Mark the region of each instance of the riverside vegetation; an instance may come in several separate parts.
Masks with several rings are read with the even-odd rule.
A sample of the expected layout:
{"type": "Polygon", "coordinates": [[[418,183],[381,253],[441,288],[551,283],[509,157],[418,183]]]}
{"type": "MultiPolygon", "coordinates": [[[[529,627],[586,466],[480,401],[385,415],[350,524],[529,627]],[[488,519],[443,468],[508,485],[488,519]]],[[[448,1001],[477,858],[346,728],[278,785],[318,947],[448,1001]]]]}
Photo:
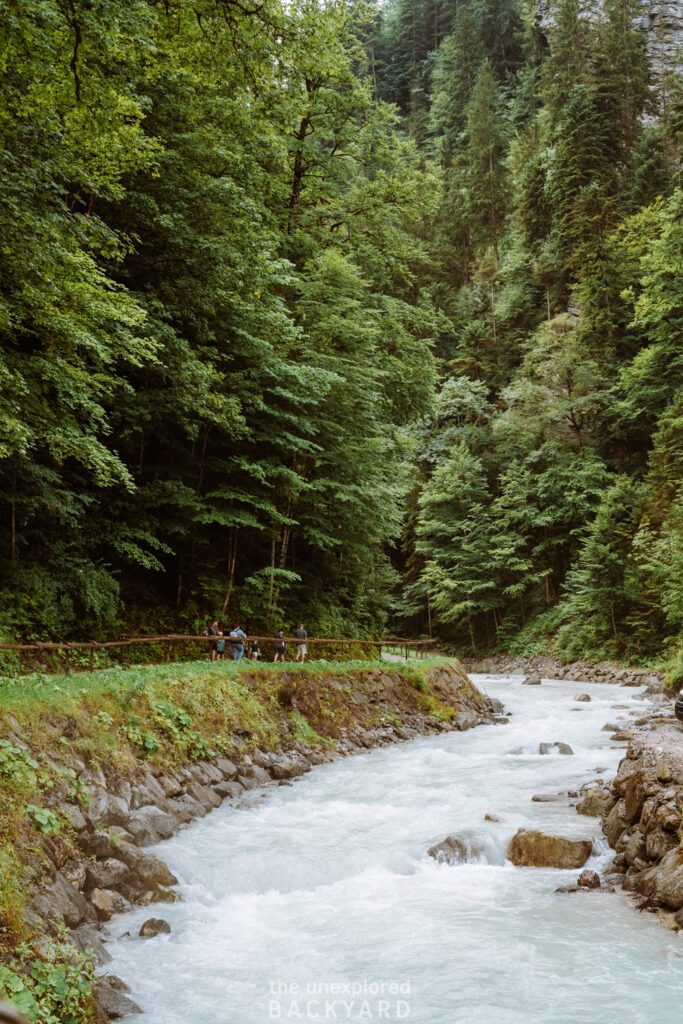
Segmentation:
{"type": "Polygon", "coordinates": [[[237,801],[249,790],[272,781],[283,782],[337,756],[448,729],[466,729],[494,715],[493,705],[473,686],[456,662],[434,659],[398,668],[370,662],[264,666],[202,663],[72,675],[60,681],[38,677],[3,686],[0,722],[0,871],[0,987],[32,1023],[75,1024],[130,1012],[132,1003],[114,980],[95,980],[93,965],[107,960],[100,929],[113,914],[133,906],[174,899],[174,877],[165,864],[143,850],[228,799],[237,801]]]}
{"type": "Polygon", "coordinates": [[[0,628],[7,638],[102,638],[121,626],[167,628],[226,608],[256,628],[303,617],[313,634],[367,636],[391,627],[424,631],[429,619],[455,646],[532,654],[553,636],[557,656],[641,660],[675,655],[683,627],[682,362],[681,76],[676,5],[659,5],[649,34],[639,0],[544,0],[540,8],[523,0],[264,0],[260,1],[0,0],[0,236],[0,628]]]}

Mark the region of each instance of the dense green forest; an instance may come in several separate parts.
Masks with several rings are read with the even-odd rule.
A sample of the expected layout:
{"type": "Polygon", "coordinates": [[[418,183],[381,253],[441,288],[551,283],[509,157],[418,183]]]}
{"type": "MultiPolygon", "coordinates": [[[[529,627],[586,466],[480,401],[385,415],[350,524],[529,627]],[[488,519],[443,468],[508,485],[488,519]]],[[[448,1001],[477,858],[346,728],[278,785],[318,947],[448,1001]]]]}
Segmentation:
{"type": "Polygon", "coordinates": [[[7,637],[100,637],[122,626],[195,626],[207,613],[240,620],[254,631],[304,617],[312,633],[335,635],[433,631],[463,649],[530,648],[552,636],[561,655],[652,657],[683,636],[683,86],[675,39],[654,45],[639,0],[551,0],[540,19],[532,0],[195,0],[0,0],[0,383],[0,632],[7,637]]]}

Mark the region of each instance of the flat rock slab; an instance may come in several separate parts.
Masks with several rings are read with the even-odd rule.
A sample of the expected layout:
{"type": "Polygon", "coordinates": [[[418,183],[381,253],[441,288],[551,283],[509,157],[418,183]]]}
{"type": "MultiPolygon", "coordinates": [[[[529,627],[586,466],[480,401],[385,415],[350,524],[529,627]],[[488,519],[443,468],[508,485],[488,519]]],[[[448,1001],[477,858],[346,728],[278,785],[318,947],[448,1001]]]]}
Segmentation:
{"type": "Polygon", "coordinates": [[[593,843],[591,839],[573,839],[532,830],[519,829],[508,846],[507,857],[512,863],[518,866],[545,867],[564,869],[582,868],[592,853],[593,843]]]}

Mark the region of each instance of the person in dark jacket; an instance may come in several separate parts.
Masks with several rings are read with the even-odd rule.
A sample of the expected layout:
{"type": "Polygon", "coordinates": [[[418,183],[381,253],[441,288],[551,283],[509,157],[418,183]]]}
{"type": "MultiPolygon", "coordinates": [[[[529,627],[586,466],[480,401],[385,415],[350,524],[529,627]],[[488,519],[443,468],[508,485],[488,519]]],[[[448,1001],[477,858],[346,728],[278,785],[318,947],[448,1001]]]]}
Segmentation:
{"type": "MultiPolygon", "coordinates": [[[[207,630],[205,630],[203,635],[206,636],[216,637],[219,635],[218,620],[214,618],[207,630]]],[[[209,644],[210,652],[210,659],[212,662],[216,660],[217,652],[217,641],[214,641],[209,644]]]]}
{"type": "Polygon", "coordinates": [[[274,662],[281,661],[284,663],[285,659],[285,653],[286,647],[284,639],[284,634],[282,630],[280,630],[275,634],[274,647],[274,662]]]}

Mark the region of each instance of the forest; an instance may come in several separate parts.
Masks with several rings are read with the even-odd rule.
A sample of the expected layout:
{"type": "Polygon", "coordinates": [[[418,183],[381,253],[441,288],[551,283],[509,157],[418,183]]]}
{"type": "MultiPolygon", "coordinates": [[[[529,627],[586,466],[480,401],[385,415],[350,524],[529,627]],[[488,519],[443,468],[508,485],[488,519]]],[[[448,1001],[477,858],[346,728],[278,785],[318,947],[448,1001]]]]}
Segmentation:
{"type": "Polygon", "coordinates": [[[122,629],[197,628],[210,614],[257,632],[304,619],[311,636],[435,635],[462,652],[554,650],[560,658],[605,657],[646,661],[677,650],[683,640],[683,83],[679,33],[646,18],[638,0],[510,0],[0,0],[0,639],[102,639],[122,629]]]}

